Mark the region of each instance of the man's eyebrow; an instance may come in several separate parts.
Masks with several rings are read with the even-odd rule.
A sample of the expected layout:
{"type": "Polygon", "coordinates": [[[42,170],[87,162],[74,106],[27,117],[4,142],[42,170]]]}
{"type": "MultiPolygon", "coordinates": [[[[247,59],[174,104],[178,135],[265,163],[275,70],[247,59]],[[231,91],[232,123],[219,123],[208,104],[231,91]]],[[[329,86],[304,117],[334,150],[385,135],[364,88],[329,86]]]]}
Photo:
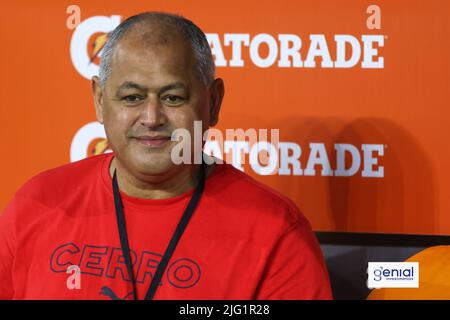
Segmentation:
{"type": "MultiPolygon", "coordinates": [[[[141,85],[131,81],[126,81],[120,85],[117,90],[118,91],[128,89],[136,89],[144,91],[148,91],[148,87],[144,86],[141,85]]],[[[188,88],[184,83],[180,82],[176,82],[169,84],[162,87],[157,91],[162,92],[174,89],[188,89],[188,88]]]]}
{"type": "Polygon", "coordinates": [[[117,91],[128,89],[134,89],[143,90],[147,90],[148,88],[144,86],[141,86],[141,85],[131,81],[125,81],[118,87],[117,91]]]}
{"type": "Polygon", "coordinates": [[[176,83],[169,84],[160,88],[159,91],[162,92],[169,90],[176,89],[188,89],[188,88],[184,83],[180,82],[174,82],[176,83]]]}

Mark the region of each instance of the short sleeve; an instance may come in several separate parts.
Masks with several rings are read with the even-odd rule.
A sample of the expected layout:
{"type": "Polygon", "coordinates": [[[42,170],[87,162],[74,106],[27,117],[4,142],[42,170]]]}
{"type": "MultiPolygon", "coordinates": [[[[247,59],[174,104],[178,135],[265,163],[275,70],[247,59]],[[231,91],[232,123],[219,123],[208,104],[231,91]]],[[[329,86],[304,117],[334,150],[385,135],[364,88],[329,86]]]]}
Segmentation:
{"type": "Polygon", "coordinates": [[[321,250],[316,238],[311,229],[309,222],[305,219],[301,218],[295,224],[290,227],[280,236],[269,257],[268,262],[261,281],[258,287],[255,300],[310,300],[314,299],[325,300],[332,299],[331,289],[328,275],[321,250]]]}
{"type": "Polygon", "coordinates": [[[12,270],[16,247],[15,227],[14,223],[16,207],[16,197],[9,204],[2,214],[0,214],[0,299],[4,300],[13,298],[14,291],[13,287],[12,270]]]}

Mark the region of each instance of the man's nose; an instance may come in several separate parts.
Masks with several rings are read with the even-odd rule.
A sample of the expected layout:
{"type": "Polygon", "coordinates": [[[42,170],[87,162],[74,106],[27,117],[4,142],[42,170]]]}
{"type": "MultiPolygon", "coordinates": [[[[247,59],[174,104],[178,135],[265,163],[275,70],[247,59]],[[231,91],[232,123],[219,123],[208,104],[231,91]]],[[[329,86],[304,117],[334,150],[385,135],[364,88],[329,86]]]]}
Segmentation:
{"type": "Polygon", "coordinates": [[[151,128],[155,128],[164,125],[166,121],[166,119],[162,109],[162,105],[158,98],[150,98],[147,103],[142,106],[143,107],[142,111],[140,115],[140,123],[144,126],[151,128]]]}

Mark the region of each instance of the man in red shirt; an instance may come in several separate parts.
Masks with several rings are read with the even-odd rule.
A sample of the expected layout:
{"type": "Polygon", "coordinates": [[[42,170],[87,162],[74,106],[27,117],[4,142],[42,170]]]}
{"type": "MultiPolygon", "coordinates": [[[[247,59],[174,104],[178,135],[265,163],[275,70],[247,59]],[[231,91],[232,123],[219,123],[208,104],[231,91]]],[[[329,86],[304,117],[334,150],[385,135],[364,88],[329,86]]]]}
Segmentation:
{"type": "Polygon", "coordinates": [[[328,276],[320,248],[307,220],[290,200],[228,164],[173,164],[171,152],[177,142],[170,139],[174,130],[183,128],[193,132],[194,121],[202,121],[204,129],[216,125],[224,91],[223,79],[214,78],[214,65],[209,46],[203,32],[189,20],[174,15],[159,13],[145,13],[128,18],[111,33],[103,51],[99,77],[93,77],[92,82],[97,118],[103,124],[113,153],[95,156],[41,173],[28,181],[16,194],[0,218],[0,298],[9,299],[331,299],[331,293],[328,276]]]}

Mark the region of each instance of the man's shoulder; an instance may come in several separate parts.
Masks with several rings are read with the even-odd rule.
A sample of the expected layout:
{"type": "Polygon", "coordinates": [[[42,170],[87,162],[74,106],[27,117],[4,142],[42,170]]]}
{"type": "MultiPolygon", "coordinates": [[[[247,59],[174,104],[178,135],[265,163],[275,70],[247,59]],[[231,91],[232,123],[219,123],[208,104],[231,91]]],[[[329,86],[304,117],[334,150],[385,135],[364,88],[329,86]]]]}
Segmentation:
{"type": "Polygon", "coordinates": [[[32,177],[17,191],[16,195],[20,197],[33,198],[39,197],[40,194],[44,192],[48,194],[72,188],[76,188],[85,183],[90,183],[89,177],[93,177],[97,174],[100,174],[102,163],[111,155],[107,154],[101,154],[63,165],[41,172],[32,177]]]}
{"type": "Polygon", "coordinates": [[[305,218],[295,203],[290,198],[266,184],[257,180],[248,174],[236,168],[230,164],[225,163],[217,165],[222,167],[220,167],[217,179],[221,190],[217,190],[223,200],[221,202],[228,206],[236,208],[240,208],[258,213],[259,218],[266,217],[272,219],[277,219],[282,218],[286,224],[291,225],[302,220],[306,222],[305,218]]]}

